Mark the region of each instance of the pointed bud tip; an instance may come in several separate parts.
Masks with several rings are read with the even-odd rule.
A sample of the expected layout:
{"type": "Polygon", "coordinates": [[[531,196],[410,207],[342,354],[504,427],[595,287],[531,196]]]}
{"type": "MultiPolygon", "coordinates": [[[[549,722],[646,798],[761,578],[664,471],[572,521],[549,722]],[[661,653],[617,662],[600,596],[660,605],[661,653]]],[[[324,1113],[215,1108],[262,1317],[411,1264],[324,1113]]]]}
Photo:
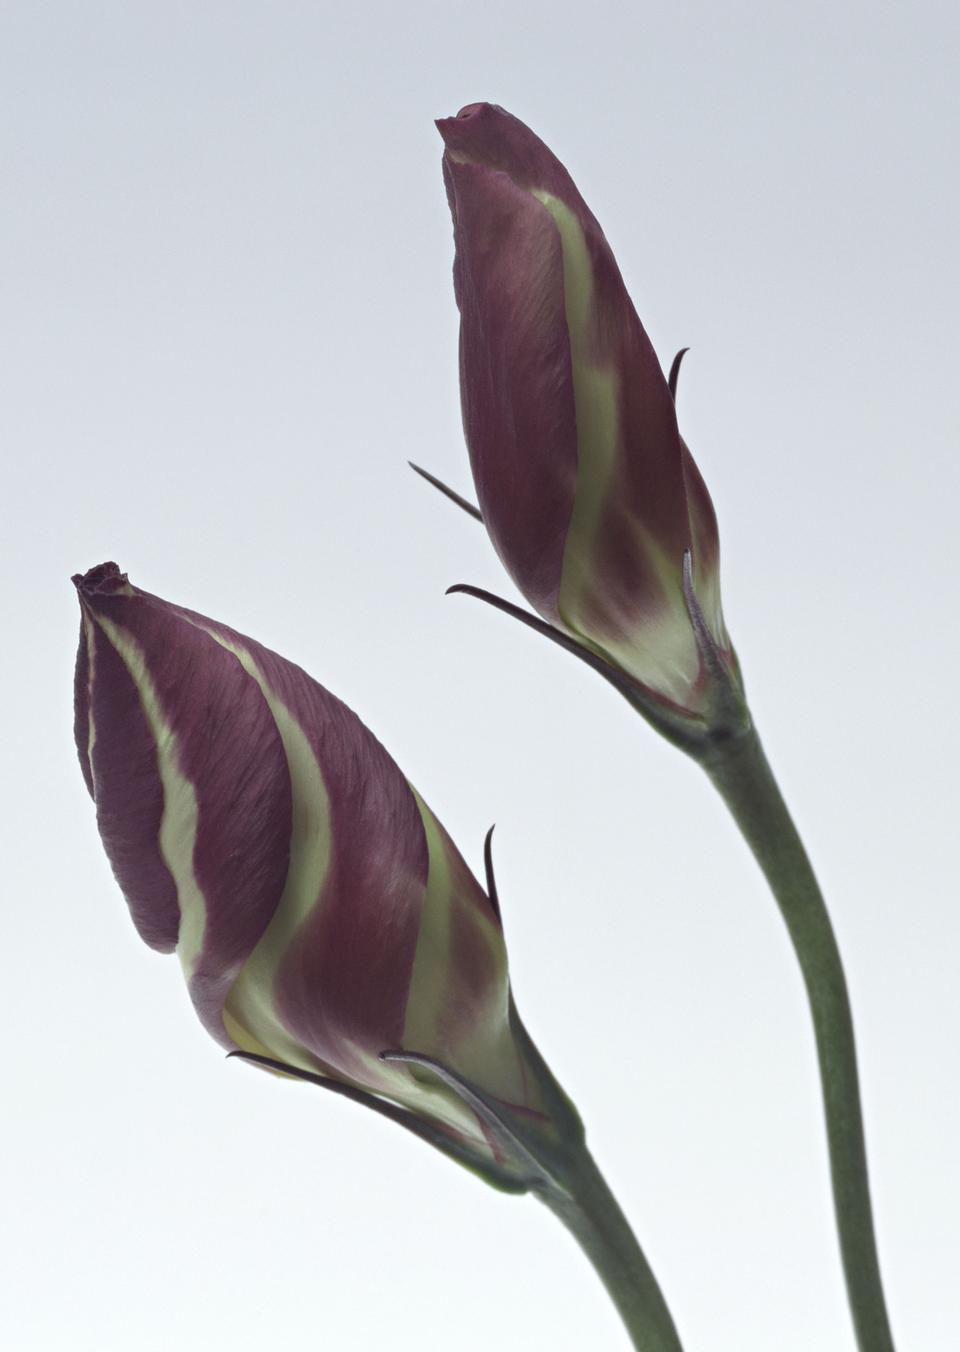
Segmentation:
{"type": "Polygon", "coordinates": [[[71,580],[82,597],[88,597],[105,594],[113,594],[128,586],[128,578],[114,561],[108,561],[89,569],[86,573],[73,575],[71,580]]]}
{"type": "Polygon", "coordinates": [[[435,124],[445,142],[449,146],[448,132],[452,132],[456,135],[457,124],[471,121],[483,115],[489,111],[495,111],[498,106],[485,102],[478,102],[463,106],[455,115],[436,119],[435,124]]]}

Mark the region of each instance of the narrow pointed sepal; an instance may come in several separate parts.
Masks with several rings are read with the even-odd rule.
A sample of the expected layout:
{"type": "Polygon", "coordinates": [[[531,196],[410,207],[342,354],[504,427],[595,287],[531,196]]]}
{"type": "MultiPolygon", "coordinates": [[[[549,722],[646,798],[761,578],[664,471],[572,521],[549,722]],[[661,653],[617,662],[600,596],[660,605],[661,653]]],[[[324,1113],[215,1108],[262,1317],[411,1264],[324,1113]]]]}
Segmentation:
{"type": "Polygon", "coordinates": [[[389,1064],[401,1064],[428,1070],[447,1087],[453,1090],[484,1125],[496,1144],[498,1156],[510,1162],[511,1172],[516,1172],[524,1185],[523,1190],[541,1190],[556,1184],[552,1172],[534,1143],[534,1135],[524,1124],[522,1118],[509,1106],[493,1098],[481,1088],[436,1059],[419,1053],[396,1050],[386,1050],[380,1053],[380,1059],[389,1064]]]}
{"type": "Polygon", "coordinates": [[[400,1126],[501,1191],[520,1195],[529,1190],[529,1185],[521,1178],[517,1178],[488,1159],[482,1158],[438,1125],[422,1118],[392,1102],[355,1086],[320,1074],[314,1073],[267,1056],[243,1051],[228,1052],[228,1059],[239,1059],[289,1077],[308,1082],[368,1108],[400,1126]]]}
{"type": "Polygon", "coordinates": [[[693,754],[708,738],[704,720],[677,706],[671,706],[647,687],[581,642],[534,614],[489,591],[467,584],[455,584],[447,589],[446,595],[465,594],[481,601],[517,620],[573,655],[597,672],[636,708],[658,732],[674,744],[693,754]]]}
{"type": "Polygon", "coordinates": [[[479,522],[483,520],[481,512],[475,505],[451,488],[441,480],[425,469],[413,462],[408,462],[411,469],[469,515],[479,522]]]}
{"type": "Polygon", "coordinates": [[[496,825],[492,825],[485,836],[484,845],[484,856],[485,878],[488,897],[498,919],[502,922],[502,916],[494,871],[492,847],[492,839],[496,825]]]}
{"type": "Polygon", "coordinates": [[[668,377],[668,388],[675,405],[676,401],[678,382],[681,365],[684,357],[689,350],[689,347],[684,347],[677,352],[672,362],[668,377]]]}

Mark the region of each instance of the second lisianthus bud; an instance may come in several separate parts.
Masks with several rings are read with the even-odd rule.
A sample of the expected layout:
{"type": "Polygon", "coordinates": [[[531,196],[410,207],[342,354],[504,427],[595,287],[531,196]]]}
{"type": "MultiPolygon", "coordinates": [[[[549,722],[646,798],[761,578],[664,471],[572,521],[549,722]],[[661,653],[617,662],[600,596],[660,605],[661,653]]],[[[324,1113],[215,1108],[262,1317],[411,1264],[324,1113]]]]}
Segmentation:
{"type": "Polygon", "coordinates": [[[699,719],[710,716],[718,667],[727,682],[738,683],[736,662],[720,608],[718,527],[706,487],[679,432],[671,390],[629,296],[604,234],[561,162],[528,127],[498,106],[476,103],[437,123],[445,144],[443,166],[456,237],[455,288],[461,317],[460,361],[463,420],[482,517],[498,552],[520,590],[541,616],[632,680],[665,708],[699,719]]]}
{"type": "Polygon", "coordinates": [[[558,1111],[567,1130],[575,1117],[542,1065],[513,1009],[502,928],[495,899],[484,893],[446,832],[369,729],[347,707],[293,663],[227,626],[138,589],[112,562],[74,577],[83,613],[76,672],[76,739],[80,762],[109,860],[143,940],[160,951],[177,951],[197,1013],[210,1034],[224,1047],[348,1089],[373,1104],[398,1104],[421,1134],[502,1185],[521,1186],[529,1173],[476,1106],[484,1100],[554,1139],[558,1111]],[[465,1098],[450,1086],[463,1080],[477,1092],[465,1098]]]}

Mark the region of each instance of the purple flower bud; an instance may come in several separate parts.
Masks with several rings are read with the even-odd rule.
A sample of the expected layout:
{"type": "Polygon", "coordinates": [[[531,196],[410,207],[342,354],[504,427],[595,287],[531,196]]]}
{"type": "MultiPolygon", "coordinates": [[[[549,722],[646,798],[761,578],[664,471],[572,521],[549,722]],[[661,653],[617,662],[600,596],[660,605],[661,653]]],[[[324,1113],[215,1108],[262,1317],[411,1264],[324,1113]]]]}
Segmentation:
{"type": "Polygon", "coordinates": [[[460,361],[463,419],[480,509],[493,543],[516,584],[541,616],[643,685],[659,702],[700,715],[709,703],[708,674],[684,597],[683,559],[690,551],[696,601],[719,660],[735,679],[736,665],[720,608],[718,531],[709,495],[678,429],[671,391],[629,296],[605,236],[563,165],[529,128],[498,106],[476,103],[437,123],[445,145],[443,168],[455,231],[454,283],[461,318],[460,361]]]}
{"type": "Polygon", "coordinates": [[[498,913],[443,829],[377,740],[351,711],[298,667],[226,626],[141,591],[111,562],[74,577],[83,613],[76,677],[76,742],[107,855],[142,938],[161,952],[177,951],[198,1016],[221,1046],[265,1056],[399,1103],[450,1135],[481,1159],[496,1157],[486,1126],[438,1077],[378,1059],[380,1051],[405,1049],[434,1059],[513,1110],[536,1117],[544,1106],[531,1069],[530,1047],[512,1020],[506,954],[498,913]]]}

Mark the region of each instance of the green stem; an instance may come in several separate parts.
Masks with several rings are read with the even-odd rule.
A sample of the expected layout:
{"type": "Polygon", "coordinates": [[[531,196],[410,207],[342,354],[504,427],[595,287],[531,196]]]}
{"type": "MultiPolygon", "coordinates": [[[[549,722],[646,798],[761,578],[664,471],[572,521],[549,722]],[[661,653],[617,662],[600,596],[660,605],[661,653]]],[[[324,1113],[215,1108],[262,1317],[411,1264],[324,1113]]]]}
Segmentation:
{"type": "Polygon", "coordinates": [[[776,898],[800,964],[813,1017],[824,1102],[836,1218],[850,1304],[859,1348],[864,1352],[893,1352],[894,1346],[883,1294],[872,1216],[852,1017],[842,962],[824,901],[808,858],[757,737],[753,731],[718,748],[704,762],[704,768],[723,797],[765,875],[776,898]]]}
{"type": "Polygon", "coordinates": [[[560,1185],[537,1189],[537,1195],[572,1233],[602,1280],[638,1352],[683,1352],[678,1334],[655,1277],[623,1213],[589,1153],[584,1145],[574,1156],[565,1159],[560,1185]]]}
{"type": "MultiPolygon", "coordinates": [[[[498,1143],[498,1167],[472,1167],[495,1186],[534,1193],[571,1231],[604,1283],[638,1352],[682,1352],[676,1329],[652,1271],[619,1206],[588,1152],[581,1118],[528,1035],[511,997],[509,1009],[510,1026],[527,1067],[539,1088],[545,1113],[528,1117],[438,1060],[416,1051],[381,1051],[380,1060],[411,1064],[430,1071],[461,1098],[487,1127],[489,1141],[498,1143]]],[[[496,895],[488,853],[487,866],[491,895],[496,895]]]]}

